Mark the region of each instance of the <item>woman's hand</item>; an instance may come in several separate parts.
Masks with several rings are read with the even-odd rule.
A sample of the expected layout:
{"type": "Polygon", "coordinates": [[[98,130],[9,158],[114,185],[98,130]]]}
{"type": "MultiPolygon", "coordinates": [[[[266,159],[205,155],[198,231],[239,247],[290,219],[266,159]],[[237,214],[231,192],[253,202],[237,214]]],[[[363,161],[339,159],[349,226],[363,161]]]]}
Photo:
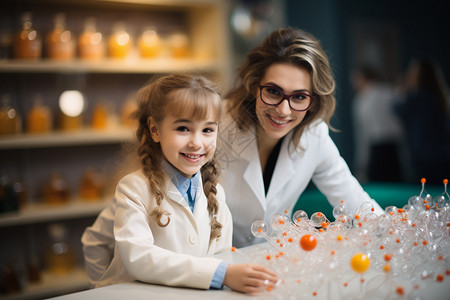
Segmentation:
{"type": "Polygon", "coordinates": [[[253,264],[230,264],[227,268],[223,284],[233,290],[246,293],[252,293],[261,292],[265,290],[268,286],[273,287],[277,283],[278,279],[277,275],[264,267],[259,265],[253,264]]]}

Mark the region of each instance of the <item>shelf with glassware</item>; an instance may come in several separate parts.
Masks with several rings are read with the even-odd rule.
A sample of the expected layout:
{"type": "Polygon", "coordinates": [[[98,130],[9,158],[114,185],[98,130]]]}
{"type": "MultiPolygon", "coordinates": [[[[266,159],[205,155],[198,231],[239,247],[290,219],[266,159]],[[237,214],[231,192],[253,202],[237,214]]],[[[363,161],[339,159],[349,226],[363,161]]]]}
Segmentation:
{"type": "Polygon", "coordinates": [[[216,74],[225,85],[230,74],[226,12],[228,7],[226,1],[207,0],[185,1],[168,1],[138,0],[124,1],[116,0],[66,1],[62,3],[47,0],[31,1],[26,0],[18,4],[11,0],[6,0],[5,11],[11,10],[11,14],[0,13],[5,25],[1,33],[1,42],[0,73],[32,73],[53,72],[72,73],[76,72],[95,73],[143,73],[147,74],[179,72],[207,72],[216,74]],[[22,27],[13,26],[19,18],[21,22],[22,27]],[[44,7],[37,3],[46,3],[44,7]]]}
{"type": "Polygon", "coordinates": [[[118,128],[103,130],[96,130],[87,128],[69,132],[59,131],[50,131],[46,133],[35,134],[31,133],[21,133],[5,135],[0,137],[0,150],[31,149],[40,148],[76,146],[83,145],[108,144],[116,144],[128,141],[133,137],[133,131],[129,128],[122,127],[118,128]]]}
{"type": "Polygon", "coordinates": [[[75,197],[69,200],[67,203],[58,205],[50,204],[40,201],[32,201],[28,204],[26,204],[17,211],[4,213],[0,214],[0,228],[25,225],[48,222],[52,222],[64,220],[90,217],[94,217],[113,199],[113,195],[108,195],[94,201],[87,201],[79,197],[75,197]]]}
{"type": "Polygon", "coordinates": [[[60,222],[67,228],[77,259],[76,268],[64,275],[51,274],[42,257],[37,258],[42,280],[22,284],[15,293],[6,293],[1,289],[4,272],[0,270],[0,298],[13,299],[29,299],[46,298],[87,288],[87,278],[83,270],[80,240],[82,229],[91,224],[96,216],[114,197],[109,190],[93,201],[84,199],[80,191],[80,180],[89,167],[111,180],[117,153],[123,143],[133,138],[133,129],[123,122],[122,112],[131,95],[151,77],[155,75],[179,72],[195,72],[207,74],[227,89],[231,74],[229,40],[227,26],[227,0],[72,0],[61,1],[47,0],[0,0],[0,20],[2,20],[0,62],[0,94],[9,94],[10,100],[6,110],[14,109],[21,120],[9,120],[14,133],[2,133],[6,127],[0,126],[0,188],[4,188],[1,175],[6,173],[11,183],[22,182],[27,194],[25,201],[13,209],[7,208],[0,216],[0,263],[18,261],[27,264],[35,255],[42,256],[44,246],[50,239],[46,227],[60,222]],[[20,18],[40,35],[41,51],[32,58],[20,58],[24,53],[26,57],[30,52],[14,53],[14,36],[20,28],[15,27],[20,18]],[[73,111],[66,112],[65,118],[79,118],[78,126],[63,126],[60,122],[64,106],[59,101],[64,92],[70,92],[77,99],[83,99],[86,107],[78,106],[78,116],[73,117],[73,111]],[[61,193],[69,197],[63,204],[52,204],[47,199],[45,190],[55,171],[64,179],[69,188],[61,193]],[[112,116],[114,126],[105,126],[105,116],[93,119],[98,103],[104,104],[108,112],[106,119],[112,116]],[[129,33],[129,42],[126,48],[114,42],[114,33],[129,33]],[[72,42],[65,45],[61,37],[71,30],[72,42]],[[42,101],[34,101],[38,93],[42,101]],[[35,107],[33,118],[28,118],[35,107]],[[69,44],[72,50],[66,51],[69,44]]]}
{"type": "Polygon", "coordinates": [[[45,59],[33,61],[21,59],[12,59],[0,61],[0,73],[94,73],[136,74],[153,74],[164,73],[187,72],[208,72],[215,73],[220,71],[220,64],[216,61],[205,59],[193,59],[189,58],[181,59],[156,58],[152,59],[140,59],[140,58],[124,60],[106,58],[98,61],[88,61],[77,59],[66,61],[57,61],[49,59],[45,59]]]}

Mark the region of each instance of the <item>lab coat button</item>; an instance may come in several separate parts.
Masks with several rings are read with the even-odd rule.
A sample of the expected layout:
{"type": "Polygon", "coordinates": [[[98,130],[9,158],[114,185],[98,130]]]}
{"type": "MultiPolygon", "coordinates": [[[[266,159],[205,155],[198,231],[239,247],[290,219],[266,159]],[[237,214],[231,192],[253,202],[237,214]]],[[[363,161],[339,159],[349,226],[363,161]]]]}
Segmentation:
{"type": "Polygon", "coordinates": [[[198,241],[196,236],[194,235],[190,235],[189,238],[189,242],[192,244],[196,244],[198,241]]]}

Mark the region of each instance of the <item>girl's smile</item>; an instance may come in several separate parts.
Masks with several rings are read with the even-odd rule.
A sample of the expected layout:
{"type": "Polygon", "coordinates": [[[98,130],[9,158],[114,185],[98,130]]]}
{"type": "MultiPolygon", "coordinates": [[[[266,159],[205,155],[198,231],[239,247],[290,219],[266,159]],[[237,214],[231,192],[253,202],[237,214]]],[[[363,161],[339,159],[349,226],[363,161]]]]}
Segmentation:
{"type": "Polygon", "coordinates": [[[204,154],[193,154],[181,153],[187,160],[193,163],[197,163],[206,155],[204,154]]]}
{"type": "Polygon", "coordinates": [[[215,119],[215,115],[211,111],[205,120],[194,120],[187,118],[182,118],[175,116],[169,112],[160,124],[155,123],[151,117],[149,120],[149,127],[154,141],[160,144],[165,159],[186,177],[189,178],[198,172],[203,165],[209,161],[215,152],[218,124],[215,119]]]}

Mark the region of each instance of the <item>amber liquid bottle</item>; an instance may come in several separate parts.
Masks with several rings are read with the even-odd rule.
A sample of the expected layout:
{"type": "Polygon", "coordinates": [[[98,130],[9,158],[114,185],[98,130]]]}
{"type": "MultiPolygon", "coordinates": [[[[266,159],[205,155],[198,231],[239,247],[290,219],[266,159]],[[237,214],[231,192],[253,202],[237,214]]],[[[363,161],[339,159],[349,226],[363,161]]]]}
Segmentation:
{"type": "Polygon", "coordinates": [[[113,32],[109,39],[108,44],[109,56],[112,58],[126,58],[131,50],[132,43],[132,39],[130,35],[126,30],[125,23],[121,22],[117,22],[114,26],[113,32]]]}
{"type": "Polygon", "coordinates": [[[109,115],[107,107],[103,104],[102,103],[98,103],[95,107],[93,112],[92,121],[92,125],[93,129],[98,130],[103,130],[107,129],[108,125],[108,124],[109,115]]]}
{"type": "Polygon", "coordinates": [[[15,34],[13,43],[14,57],[16,58],[37,59],[41,57],[42,53],[42,41],[40,36],[38,32],[33,27],[31,13],[27,12],[22,15],[22,27],[20,31],[15,34]]]}
{"type": "Polygon", "coordinates": [[[69,191],[67,183],[61,175],[56,173],[52,175],[48,183],[44,189],[44,199],[46,203],[55,205],[67,203],[69,200],[69,191]]]}
{"type": "Polygon", "coordinates": [[[65,14],[59,13],[55,15],[54,23],[54,27],[52,31],[47,35],[46,41],[48,50],[48,54],[49,58],[53,59],[62,60],[69,60],[74,58],[75,50],[75,46],[73,37],[72,32],[66,29],[66,19],[65,14]]]}
{"type": "Polygon", "coordinates": [[[175,58],[185,58],[189,56],[189,41],[188,37],[185,33],[181,33],[177,32],[170,35],[169,40],[169,45],[171,52],[172,57],[175,58]]]}
{"type": "Polygon", "coordinates": [[[16,110],[12,107],[9,95],[4,94],[0,100],[0,135],[14,134],[20,132],[20,120],[16,110]]]}
{"type": "Polygon", "coordinates": [[[68,273],[74,270],[76,265],[76,261],[75,254],[72,248],[67,242],[67,228],[60,224],[51,224],[49,227],[49,233],[51,241],[51,245],[49,247],[46,252],[46,264],[47,270],[51,273],[55,275],[63,275],[68,273]]]}
{"type": "Polygon", "coordinates": [[[88,169],[84,174],[81,180],[80,185],[80,192],[81,198],[85,201],[99,201],[103,195],[104,181],[101,175],[92,169],[88,169]]]}
{"type": "Polygon", "coordinates": [[[140,56],[144,58],[151,58],[156,57],[160,54],[162,46],[162,44],[158,34],[155,28],[149,27],[143,31],[138,43],[140,56]]]}
{"type": "Polygon", "coordinates": [[[49,132],[51,128],[51,117],[50,110],[47,106],[43,105],[40,98],[36,98],[34,105],[27,115],[27,132],[32,133],[42,133],[49,132]]]}
{"type": "Polygon", "coordinates": [[[103,36],[101,32],[97,31],[96,22],[95,18],[88,18],[85,22],[84,32],[79,36],[78,43],[78,50],[80,59],[93,60],[99,60],[103,59],[105,50],[104,41],[103,36]]]}

